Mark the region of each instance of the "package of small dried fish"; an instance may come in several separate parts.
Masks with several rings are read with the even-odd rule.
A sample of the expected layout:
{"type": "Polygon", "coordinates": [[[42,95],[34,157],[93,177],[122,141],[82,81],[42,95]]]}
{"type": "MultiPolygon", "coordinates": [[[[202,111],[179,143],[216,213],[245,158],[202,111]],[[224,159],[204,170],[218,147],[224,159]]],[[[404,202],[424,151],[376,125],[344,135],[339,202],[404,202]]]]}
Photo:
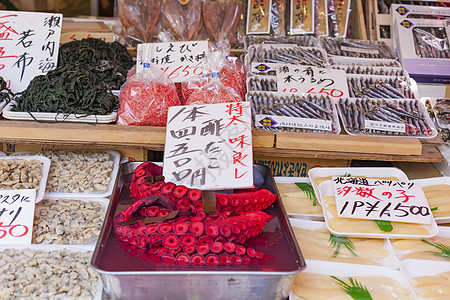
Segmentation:
{"type": "Polygon", "coordinates": [[[348,99],[340,99],[337,106],[342,123],[347,133],[355,135],[386,136],[432,138],[437,135],[437,131],[424,106],[420,101],[413,99],[383,99],[352,98],[348,99]]]}
{"type": "Polygon", "coordinates": [[[337,38],[322,37],[321,36],[319,40],[322,46],[329,55],[344,56],[352,57],[371,58],[398,59],[394,52],[392,48],[385,43],[384,42],[363,40],[347,39],[341,37],[337,38]]]}
{"type": "Polygon", "coordinates": [[[259,36],[251,35],[247,35],[244,40],[244,44],[246,51],[251,45],[266,44],[289,44],[306,47],[320,47],[319,40],[313,36],[309,35],[289,36],[282,36],[276,37],[265,35],[259,36]]]}
{"type": "Polygon", "coordinates": [[[331,55],[332,56],[328,56],[329,62],[332,65],[343,65],[360,66],[389,67],[398,68],[402,68],[402,67],[399,61],[394,59],[376,59],[356,57],[339,56],[335,56],[331,55]]]}
{"type": "Polygon", "coordinates": [[[394,67],[378,66],[344,65],[332,65],[331,68],[336,69],[344,70],[348,74],[372,75],[391,76],[404,77],[408,77],[407,71],[402,68],[394,67]]]}
{"type": "Polygon", "coordinates": [[[450,99],[448,98],[423,98],[421,99],[427,107],[430,114],[434,115],[437,124],[440,128],[445,129],[449,129],[450,121],[450,99]]]}
{"type": "Polygon", "coordinates": [[[423,58],[429,58],[450,59],[449,43],[447,33],[445,27],[414,27],[412,31],[414,42],[414,48],[417,56],[423,58]]]}
{"type": "Polygon", "coordinates": [[[247,77],[247,91],[262,91],[277,92],[277,80],[276,76],[262,75],[258,75],[260,76],[251,76],[247,77]]]}
{"type": "Polygon", "coordinates": [[[360,75],[347,74],[347,81],[350,97],[353,98],[363,97],[368,98],[414,98],[417,94],[416,90],[410,82],[409,77],[382,76],[360,75]]]}
{"type": "Polygon", "coordinates": [[[246,99],[251,102],[252,108],[252,115],[254,128],[275,131],[287,131],[317,133],[332,133],[337,134],[341,131],[338,119],[335,105],[329,97],[317,96],[309,94],[305,96],[291,95],[284,93],[262,92],[249,92],[246,99]]]}

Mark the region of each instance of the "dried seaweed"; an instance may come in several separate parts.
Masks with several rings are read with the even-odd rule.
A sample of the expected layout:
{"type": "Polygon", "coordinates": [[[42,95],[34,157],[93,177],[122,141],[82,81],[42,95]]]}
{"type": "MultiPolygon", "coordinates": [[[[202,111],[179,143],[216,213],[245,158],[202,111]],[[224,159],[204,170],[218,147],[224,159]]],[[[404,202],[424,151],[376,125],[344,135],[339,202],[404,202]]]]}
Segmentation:
{"type": "Polygon", "coordinates": [[[0,103],[1,103],[6,100],[6,104],[7,103],[13,99],[14,94],[8,87],[7,89],[7,84],[5,80],[0,75],[0,103]]]}

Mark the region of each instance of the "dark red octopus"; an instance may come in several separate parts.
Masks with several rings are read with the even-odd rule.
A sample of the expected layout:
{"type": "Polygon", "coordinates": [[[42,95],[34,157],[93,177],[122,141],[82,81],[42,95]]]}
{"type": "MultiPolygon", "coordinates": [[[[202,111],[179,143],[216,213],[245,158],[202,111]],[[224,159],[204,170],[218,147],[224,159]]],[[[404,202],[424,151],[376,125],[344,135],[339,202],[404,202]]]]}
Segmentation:
{"type": "Polygon", "coordinates": [[[245,192],[230,194],[216,193],[217,205],[217,215],[204,214],[201,191],[197,189],[192,189],[169,182],[157,181],[162,174],[162,168],[150,162],[146,162],[138,166],[134,172],[132,182],[130,186],[130,193],[135,202],[116,216],[113,225],[116,236],[122,241],[137,247],[154,261],[198,266],[205,265],[211,266],[220,265],[244,265],[257,263],[269,257],[261,252],[243,245],[249,238],[257,236],[272,216],[262,211],[268,207],[276,200],[277,196],[266,189],[251,189],[245,192]],[[168,218],[173,214],[177,216],[154,223],[145,223],[145,217],[155,217],[168,218]]]}

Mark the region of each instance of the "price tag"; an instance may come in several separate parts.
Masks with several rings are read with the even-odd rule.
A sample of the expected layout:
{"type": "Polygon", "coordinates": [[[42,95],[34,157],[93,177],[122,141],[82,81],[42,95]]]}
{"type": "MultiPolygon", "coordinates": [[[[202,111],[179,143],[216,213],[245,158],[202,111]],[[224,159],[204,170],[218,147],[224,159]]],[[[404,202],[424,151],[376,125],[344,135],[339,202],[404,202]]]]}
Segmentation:
{"type": "Polygon", "coordinates": [[[401,181],[374,179],[354,177],[333,177],[337,211],[339,217],[380,220],[428,224],[432,222],[432,215],[427,200],[423,191],[420,186],[410,181],[401,181]]]}
{"type": "Polygon", "coordinates": [[[270,22],[272,17],[272,13],[271,9],[272,5],[272,0],[249,0],[248,3],[247,15],[246,34],[270,34],[270,22]]]}
{"type": "Polygon", "coordinates": [[[364,121],[364,125],[366,129],[371,129],[385,131],[395,132],[406,133],[406,127],[404,123],[395,123],[380,121],[369,120],[365,119],[364,121]]]}
{"type": "Polygon", "coordinates": [[[187,41],[185,42],[154,43],[138,44],[137,49],[137,72],[141,71],[151,63],[161,68],[162,71],[174,82],[180,82],[188,80],[190,78],[202,75],[202,65],[203,59],[208,52],[208,41],[187,41]]]}
{"type": "Polygon", "coordinates": [[[282,66],[277,66],[277,84],[278,92],[293,93],[300,93],[321,94],[325,96],[329,96],[336,99],[349,97],[346,75],[344,70],[321,68],[311,66],[295,65],[286,64],[282,66]]]}
{"type": "Polygon", "coordinates": [[[25,90],[33,78],[38,75],[42,75],[56,68],[57,64],[62,21],[62,14],[56,14],[27,12],[7,11],[0,11],[0,74],[5,80],[9,88],[14,92],[19,92],[25,90]]]}
{"type": "Polygon", "coordinates": [[[290,34],[293,35],[314,33],[314,18],[313,1],[301,0],[291,0],[290,7],[290,34]]]}
{"type": "Polygon", "coordinates": [[[164,156],[164,167],[163,174],[166,180],[175,183],[202,190],[213,190],[251,187],[253,183],[253,169],[250,103],[246,102],[229,103],[189,106],[178,106],[169,108],[166,132],[166,138],[164,156]]]}
{"type": "Polygon", "coordinates": [[[25,189],[23,190],[0,190],[0,244],[31,244],[34,215],[36,195],[36,189],[25,189]]]}

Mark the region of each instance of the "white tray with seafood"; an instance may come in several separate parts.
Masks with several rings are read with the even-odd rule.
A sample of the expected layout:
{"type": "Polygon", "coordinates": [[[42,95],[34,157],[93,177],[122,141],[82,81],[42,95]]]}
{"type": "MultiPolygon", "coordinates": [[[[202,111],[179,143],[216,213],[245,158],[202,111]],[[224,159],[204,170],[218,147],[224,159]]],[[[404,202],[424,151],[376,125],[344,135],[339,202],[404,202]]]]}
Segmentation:
{"type": "MultiPolygon", "coordinates": [[[[113,150],[53,150],[41,152],[31,151],[13,153],[9,156],[22,155],[20,156],[31,155],[36,155],[35,153],[54,155],[54,160],[51,166],[45,196],[54,198],[57,197],[61,198],[82,197],[108,197],[112,194],[119,169],[120,163],[120,152],[113,150]],[[80,174],[79,167],[72,165],[70,170],[56,169],[55,164],[59,163],[59,158],[56,153],[62,153],[61,156],[68,153],[74,157],[62,157],[72,163],[81,155],[85,153],[91,153],[95,156],[93,158],[85,157],[81,157],[81,163],[88,160],[91,165],[87,165],[84,173],[80,174]],[[80,185],[81,180],[85,180],[86,188],[81,189],[80,185]],[[100,155],[109,155],[108,161],[100,155]],[[97,164],[102,163],[100,171],[97,164]],[[100,175],[95,173],[96,171],[100,172],[100,175]],[[101,157],[95,158],[96,155],[101,157]],[[91,169],[95,167],[95,171],[91,169]],[[98,184],[96,182],[101,180],[98,184]]],[[[61,164],[68,165],[62,161],[61,164]]]]}
{"type": "Polygon", "coordinates": [[[416,299],[411,287],[405,276],[400,271],[384,267],[348,264],[342,263],[311,260],[306,259],[307,268],[296,276],[294,282],[294,287],[289,296],[289,300],[317,300],[340,299],[416,299]],[[356,298],[352,297],[353,294],[356,298]]]}
{"type": "Polygon", "coordinates": [[[319,189],[319,184],[324,181],[331,180],[333,176],[348,176],[357,177],[374,178],[388,180],[408,180],[407,176],[404,172],[397,168],[387,167],[334,167],[324,168],[313,168],[308,171],[308,175],[310,179],[315,192],[315,193],[321,203],[321,197],[319,189]]]}
{"type": "Polygon", "coordinates": [[[377,66],[396,67],[400,68],[402,67],[399,61],[392,59],[378,59],[368,58],[350,57],[340,56],[328,55],[329,61],[331,65],[349,65],[372,66],[377,66]]]}
{"type": "Polygon", "coordinates": [[[6,105],[7,103],[5,99],[4,101],[0,102],[0,113],[1,113],[3,109],[6,105]]]}
{"type": "Polygon", "coordinates": [[[432,108],[432,110],[434,114],[437,125],[442,129],[449,129],[450,123],[450,99],[446,98],[436,98],[422,97],[421,102],[425,104],[429,102],[432,108]]]}
{"type": "Polygon", "coordinates": [[[418,300],[433,299],[437,300],[440,299],[449,299],[450,291],[450,262],[417,260],[413,259],[409,259],[401,262],[401,269],[408,280],[418,300]]]}
{"type": "Polygon", "coordinates": [[[305,259],[309,259],[325,261],[364,265],[371,265],[387,267],[395,269],[399,268],[398,261],[387,239],[359,238],[336,236],[329,231],[324,222],[313,221],[290,218],[289,220],[303,255],[305,259]]]}
{"type": "Polygon", "coordinates": [[[2,114],[4,118],[14,120],[29,120],[42,121],[65,122],[92,123],[111,123],[117,121],[117,111],[107,115],[81,115],[59,113],[41,112],[20,112],[12,111],[12,108],[15,102],[9,102],[3,110],[2,114]]]}
{"type": "Polygon", "coordinates": [[[309,178],[307,177],[274,177],[281,199],[287,213],[290,218],[299,218],[312,220],[323,221],[324,219],[321,205],[316,197],[309,178]],[[296,186],[297,182],[300,186],[296,186]]]}
{"type": "Polygon", "coordinates": [[[338,217],[335,200],[335,193],[333,183],[332,181],[321,182],[319,188],[322,201],[322,206],[324,214],[326,226],[334,235],[342,235],[352,237],[390,238],[395,238],[416,239],[434,237],[438,232],[438,227],[433,217],[430,224],[419,224],[403,222],[387,221],[382,221],[384,226],[381,225],[374,220],[368,219],[346,218],[338,217]],[[385,227],[391,227],[390,229],[385,227]]]}
{"type": "Polygon", "coordinates": [[[102,283],[98,274],[94,271],[90,265],[91,255],[83,253],[89,252],[93,252],[95,246],[41,245],[0,245],[0,260],[2,264],[0,268],[0,298],[7,300],[12,293],[14,298],[27,299],[32,299],[38,296],[43,298],[54,299],[89,299],[98,300],[102,299],[102,283]],[[53,289],[56,291],[57,295],[46,294],[53,289]],[[40,281],[34,283],[33,278],[40,281]],[[18,268],[19,264],[23,265],[18,268]]]}
{"type": "Polygon", "coordinates": [[[389,239],[389,242],[398,260],[401,261],[411,259],[434,261],[439,261],[450,262],[450,227],[438,226],[439,231],[437,235],[431,238],[414,240],[410,239],[389,239]]]}
{"type": "Polygon", "coordinates": [[[443,177],[438,177],[422,179],[413,180],[411,181],[419,184],[422,188],[426,196],[433,214],[437,223],[437,224],[441,224],[450,223],[450,177],[445,176],[443,177]]]}
{"type": "Polygon", "coordinates": [[[100,233],[104,220],[107,208],[109,204],[109,199],[105,198],[88,198],[84,197],[62,198],[46,198],[36,204],[34,215],[34,221],[32,241],[33,244],[56,245],[95,245],[100,233]]]}
{"type": "MultiPolygon", "coordinates": [[[[8,181],[4,178],[2,178],[3,175],[7,176],[6,168],[11,171],[9,168],[10,163],[18,162],[21,160],[31,161],[36,160],[43,164],[40,169],[39,175],[35,174],[39,180],[39,184],[29,183],[28,184],[28,180],[23,182],[14,183],[14,189],[18,189],[33,188],[34,185],[38,188],[36,192],[36,203],[42,200],[45,193],[47,180],[51,162],[50,159],[40,156],[13,156],[15,157],[7,156],[0,156],[0,160],[6,160],[7,163],[0,161],[0,170],[2,175],[0,175],[0,189],[5,189],[1,187],[7,185],[8,181]],[[22,184],[21,188],[16,186],[17,184],[22,184]]],[[[31,168],[26,171],[33,171],[34,165],[27,166],[23,166],[23,168],[31,168]]],[[[18,180],[21,181],[20,175],[18,180]]],[[[16,172],[20,172],[18,169],[16,172]]],[[[12,189],[11,187],[7,189],[12,189]]]]}

